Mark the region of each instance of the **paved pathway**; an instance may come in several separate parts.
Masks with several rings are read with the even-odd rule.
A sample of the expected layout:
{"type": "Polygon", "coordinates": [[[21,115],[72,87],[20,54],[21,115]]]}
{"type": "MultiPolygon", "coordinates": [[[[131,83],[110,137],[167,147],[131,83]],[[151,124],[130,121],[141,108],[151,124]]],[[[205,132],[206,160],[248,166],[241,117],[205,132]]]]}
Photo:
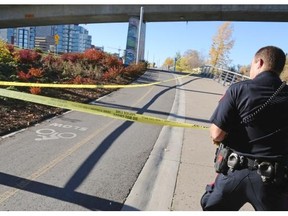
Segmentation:
{"type": "MultiPolygon", "coordinates": [[[[212,145],[208,130],[163,127],[151,154],[135,184],[122,210],[159,211],[201,211],[200,200],[201,197],[204,192],[206,184],[213,182],[216,175],[213,166],[213,162],[216,146],[212,145]]],[[[227,88],[211,79],[194,76],[184,78],[177,82],[179,92],[178,90],[170,113],[173,114],[168,118],[182,117],[176,121],[185,121],[188,123],[210,126],[209,119],[218,102],[227,88]]],[[[65,202],[58,202],[61,201],[68,201],[72,204],[71,198],[67,192],[67,197],[63,198],[63,193],[58,191],[62,191],[63,187],[62,183],[58,183],[58,188],[54,181],[58,180],[53,174],[53,183],[49,183],[47,193],[40,189],[35,192],[35,187],[31,186],[31,183],[41,183],[42,186],[47,186],[46,177],[44,176],[40,179],[34,179],[34,175],[40,177],[37,172],[32,175],[33,179],[27,179],[23,182],[29,182],[31,187],[27,192],[34,192],[37,196],[42,195],[58,199],[54,200],[58,204],[64,203],[65,209],[74,210],[70,207],[67,207],[65,202]],[[56,197],[52,192],[51,188],[56,188],[59,193],[56,197]]],[[[68,115],[64,115],[53,120],[57,119],[58,126],[63,121],[69,121],[69,125],[77,124],[77,129],[82,121],[84,125],[80,125],[89,128],[82,112],[78,121],[73,111],[68,115]],[[70,118],[72,114],[74,117],[70,118]]],[[[91,146],[92,150],[87,148],[85,158],[89,159],[88,161],[95,156],[95,141],[100,139],[98,134],[96,138],[90,142],[94,144],[91,146]],[[90,153],[93,157],[89,157],[90,153]]],[[[23,132],[17,135],[17,139],[21,139],[21,136],[24,136],[23,141],[34,144],[35,142],[29,142],[28,138],[35,139],[23,132]]],[[[109,101],[101,100],[102,103],[113,104],[119,104],[119,101],[113,101],[116,99],[110,95],[112,101],[107,100],[109,101]]],[[[60,172],[56,168],[55,172],[62,174],[63,170],[71,172],[78,169],[62,168],[60,172]]],[[[116,92],[120,97],[122,103],[124,101],[122,96],[128,96],[122,91],[116,92]]],[[[25,131],[35,135],[36,126],[25,131]]],[[[98,180],[103,178],[102,172],[94,172],[99,174],[99,177],[94,176],[93,178],[98,180]]],[[[240,210],[252,210],[251,205],[246,205],[240,210]]],[[[149,103],[154,104],[160,100],[153,97],[149,103]]],[[[64,154],[55,161],[60,161],[70,154],[64,154]]],[[[57,150],[47,145],[41,145],[41,148],[48,148],[57,151],[57,150]]],[[[85,173],[87,166],[91,168],[93,167],[87,163],[83,163],[85,173]]],[[[11,172],[7,172],[1,175],[11,178],[11,172]],[[10,173],[9,177],[6,173],[10,173]]],[[[152,110],[162,110],[161,107],[148,107],[152,110]]],[[[6,179],[1,180],[5,182],[7,187],[12,183],[6,179]]],[[[49,203],[46,208],[50,210],[52,205],[55,211],[55,205],[49,203]]],[[[121,208],[123,198],[117,200],[117,202],[121,208]]],[[[95,197],[89,198],[93,206],[95,197]]],[[[172,100],[171,95],[167,95],[166,100],[172,100]]],[[[25,192],[29,195],[24,189],[21,185],[21,194],[25,192]]],[[[163,107],[167,108],[168,101],[164,102],[163,107]]],[[[81,200],[87,208],[87,203],[85,200],[81,199],[81,200]]],[[[118,148],[116,148],[115,155],[119,156],[118,148]]],[[[73,161],[72,165],[78,166],[73,157],[73,161]]],[[[104,201],[116,200],[108,197],[104,201]]],[[[117,181],[116,188],[122,188],[117,181]]],[[[135,124],[137,126],[142,127],[142,133],[144,127],[140,124],[135,124]]],[[[13,192],[18,191],[18,188],[14,186],[13,192]]],[[[117,190],[112,188],[111,191],[115,192],[118,196],[117,190]]],[[[110,180],[119,180],[116,178],[111,176],[110,180]]],[[[164,84],[157,87],[162,88],[168,84],[164,84]]],[[[16,142],[14,137],[11,141],[22,144],[24,143],[16,142]]],[[[51,123],[44,122],[40,125],[51,124],[51,123]]],[[[82,146],[82,139],[80,139],[79,146],[82,146]]],[[[111,169],[104,168],[100,170],[106,171],[111,169]]],[[[23,210],[18,204],[14,206],[23,210]]],[[[41,166],[35,162],[33,168],[34,169],[36,165],[41,166]]],[[[97,186],[100,186],[104,184],[98,182],[97,186]]],[[[5,172],[5,168],[2,168],[1,172],[5,172]]],[[[121,181],[127,183],[126,178],[121,181]]],[[[109,143],[109,152],[112,151],[109,143]]],[[[132,174],[123,174],[128,177],[132,174]]],[[[58,145],[57,142],[53,142],[54,145],[58,145]]],[[[72,156],[66,159],[72,160],[72,156]]],[[[20,166],[12,166],[18,169],[20,166]]],[[[95,188],[95,186],[93,187],[87,186],[87,188],[95,188]]],[[[13,210],[7,206],[6,206],[8,210],[13,210]]],[[[63,206],[58,209],[64,210],[63,206]]],[[[19,164],[19,157],[16,157],[19,164]]],[[[21,199],[28,202],[28,199],[21,199]]],[[[26,206],[26,209],[33,209],[26,206]]],[[[130,143],[125,140],[125,144],[130,143]]],[[[44,161],[41,156],[40,161],[44,161]]],[[[43,175],[42,170],[39,174],[43,175]]],[[[65,176],[69,179],[70,175],[65,176]]],[[[95,121],[91,119],[94,125],[95,121]]],[[[125,153],[127,149],[123,148],[125,153]]],[[[15,176],[21,176],[19,173],[15,176]]],[[[58,178],[64,180],[61,176],[58,178]]],[[[130,101],[131,97],[126,100],[130,101]]],[[[133,162],[128,163],[135,165],[133,162]]],[[[88,114],[87,117],[92,118],[88,114]]],[[[46,151],[44,155],[48,155],[46,151]]],[[[114,170],[110,172],[114,174],[114,170]]],[[[74,191],[74,185],[73,186],[72,191],[74,191]]],[[[128,164],[129,170],[131,167],[128,164]]],[[[86,182],[91,182],[86,179],[86,182]]],[[[15,202],[20,199],[15,199],[15,202]]],[[[76,176],[74,182],[77,180],[76,176]]],[[[21,204],[25,206],[24,202],[21,204]]],[[[112,124],[116,127],[115,123],[112,124]]],[[[140,95],[138,93],[134,95],[140,95]]],[[[6,193],[6,198],[8,197],[6,193]]],[[[102,195],[98,197],[103,197],[102,195]]],[[[106,210],[102,208],[101,210],[106,210]]],[[[143,151],[138,149],[136,150],[143,151]]]]}
{"type": "MultiPolygon", "coordinates": [[[[216,176],[213,165],[213,161],[216,148],[212,143],[209,134],[209,130],[185,129],[183,143],[181,160],[179,170],[175,192],[172,206],[172,210],[177,211],[201,211],[200,200],[201,196],[203,195],[206,184],[213,182],[216,176]]],[[[211,115],[216,107],[218,102],[226,90],[227,88],[216,82],[211,79],[205,78],[194,78],[185,85],[180,87],[185,92],[186,100],[185,99],[186,107],[186,122],[209,126],[209,119],[211,115]]],[[[254,210],[250,204],[246,204],[241,210],[254,210]]]]}

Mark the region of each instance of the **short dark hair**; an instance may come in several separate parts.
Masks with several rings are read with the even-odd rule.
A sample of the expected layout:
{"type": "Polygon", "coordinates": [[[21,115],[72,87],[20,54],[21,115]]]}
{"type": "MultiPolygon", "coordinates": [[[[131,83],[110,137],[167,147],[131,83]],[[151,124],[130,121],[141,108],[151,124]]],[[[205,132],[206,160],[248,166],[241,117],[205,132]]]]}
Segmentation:
{"type": "Polygon", "coordinates": [[[263,47],[256,52],[255,57],[258,57],[262,58],[267,66],[267,70],[274,72],[280,75],[285,65],[286,60],[286,56],[282,49],[279,48],[274,46],[265,46],[267,47],[263,47]]]}

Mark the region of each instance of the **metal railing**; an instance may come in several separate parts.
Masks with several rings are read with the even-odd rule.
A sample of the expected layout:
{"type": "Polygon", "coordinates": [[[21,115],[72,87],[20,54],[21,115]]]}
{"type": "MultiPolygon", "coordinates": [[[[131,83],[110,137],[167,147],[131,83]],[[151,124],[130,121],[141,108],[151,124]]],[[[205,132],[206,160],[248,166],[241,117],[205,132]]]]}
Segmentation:
{"type": "Polygon", "coordinates": [[[214,78],[212,79],[219,82],[217,83],[221,83],[224,86],[228,86],[234,83],[241,81],[250,79],[250,77],[243,75],[239,73],[234,72],[224,69],[214,67],[209,65],[204,65],[206,66],[202,66],[201,74],[205,76],[205,77],[214,78]]]}

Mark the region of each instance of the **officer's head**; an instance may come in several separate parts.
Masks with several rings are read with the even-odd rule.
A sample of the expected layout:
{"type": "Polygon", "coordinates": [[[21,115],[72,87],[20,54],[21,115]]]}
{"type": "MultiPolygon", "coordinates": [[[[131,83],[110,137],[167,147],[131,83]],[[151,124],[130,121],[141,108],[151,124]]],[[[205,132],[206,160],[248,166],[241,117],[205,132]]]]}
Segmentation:
{"type": "Polygon", "coordinates": [[[260,73],[264,71],[271,71],[279,75],[282,71],[285,65],[286,57],[286,56],[282,49],[279,48],[274,46],[267,46],[258,50],[255,55],[252,61],[251,66],[250,73],[250,77],[253,78],[260,73]]]}

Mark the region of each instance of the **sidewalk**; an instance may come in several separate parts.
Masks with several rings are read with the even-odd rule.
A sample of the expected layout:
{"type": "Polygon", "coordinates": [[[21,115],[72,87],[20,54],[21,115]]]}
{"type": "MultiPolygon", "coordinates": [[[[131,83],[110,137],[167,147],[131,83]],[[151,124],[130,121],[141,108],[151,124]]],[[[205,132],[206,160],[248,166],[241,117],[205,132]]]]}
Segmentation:
{"type": "MultiPolygon", "coordinates": [[[[200,204],[200,200],[205,190],[206,184],[213,182],[216,176],[213,165],[213,161],[216,148],[212,143],[209,134],[209,130],[185,129],[184,133],[181,159],[177,179],[176,188],[174,194],[172,206],[172,211],[202,211],[200,204]]],[[[190,82],[180,88],[185,91],[186,103],[186,122],[209,126],[209,119],[217,105],[218,102],[221,98],[227,88],[209,78],[203,78],[199,79],[195,78],[190,82]]],[[[243,210],[254,210],[250,204],[247,204],[240,209],[243,210]]]]}

